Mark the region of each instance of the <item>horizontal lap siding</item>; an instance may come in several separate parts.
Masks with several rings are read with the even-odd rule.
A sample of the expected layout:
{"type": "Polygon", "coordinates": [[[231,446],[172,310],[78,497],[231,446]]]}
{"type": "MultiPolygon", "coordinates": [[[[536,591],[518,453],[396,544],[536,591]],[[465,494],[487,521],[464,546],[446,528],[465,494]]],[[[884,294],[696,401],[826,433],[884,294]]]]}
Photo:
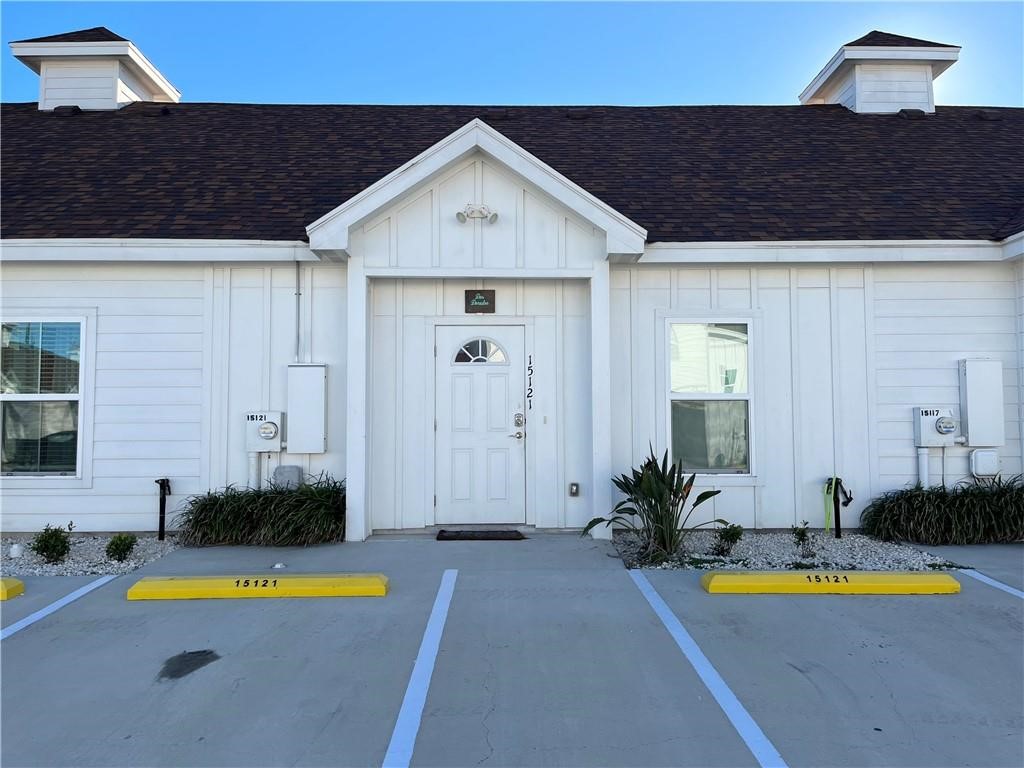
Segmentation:
{"type": "MultiPolygon", "coordinates": [[[[990,357],[1003,361],[1004,410],[1006,419],[1006,445],[999,449],[1004,475],[1021,472],[1020,364],[1021,356],[1018,307],[1022,285],[1010,264],[933,265],[881,265],[874,268],[874,328],[878,438],[879,491],[914,484],[918,480],[911,408],[918,406],[959,407],[960,395],[957,364],[961,358],[990,357]]],[[[930,481],[951,483],[968,477],[968,447],[947,447],[944,461],[940,449],[932,449],[930,457],[930,481]]]]}
{"type": "Polygon", "coordinates": [[[5,530],[36,530],[45,522],[73,520],[78,531],[124,528],[140,530],[155,529],[157,517],[157,477],[170,477],[174,504],[206,487],[203,444],[204,295],[208,277],[204,266],[77,265],[73,267],[4,265],[3,298],[36,307],[89,308],[96,310],[95,337],[84,340],[95,348],[94,388],[85,394],[86,407],[92,407],[92,485],[86,488],[4,489],[3,517],[5,530]]]}
{"type": "MultiPolygon", "coordinates": [[[[286,368],[295,355],[295,265],[215,267],[211,265],[12,265],[3,266],[3,295],[9,313],[11,301],[37,309],[57,308],[65,313],[80,307],[96,312],[95,322],[93,387],[84,399],[92,414],[91,485],[85,488],[53,487],[60,482],[46,479],[37,489],[3,487],[3,530],[37,530],[45,524],[75,522],[77,530],[154,530],[157,523],[157,478],[170,477],[173,494],[169,509],[178,509],[186,496],[228,484],[245,485],[248,478],[243,416],[248,410],[286,408],[286,368]]],[[[345,352],[345,267],[337,265],[309,265],[302,267],[301,359],[328,365],[328,453],[313,455],[286,454],[263,459],[265,477],[280,463],[296,464],[309,474],[327,473],[344,478],[345,352]]]]}

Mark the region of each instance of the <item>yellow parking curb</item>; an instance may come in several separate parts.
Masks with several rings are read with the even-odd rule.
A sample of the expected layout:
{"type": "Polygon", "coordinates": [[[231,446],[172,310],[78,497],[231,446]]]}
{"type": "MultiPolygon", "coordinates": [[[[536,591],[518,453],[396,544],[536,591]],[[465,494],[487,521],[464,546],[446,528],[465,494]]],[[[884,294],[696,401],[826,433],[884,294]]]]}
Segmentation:
{"type": "Polygon", "coordinates": [[[717,594],[862,594],[885,595],[950,594],[960,593],[960,583],[948,573],[926,572],[913,572],[800,570],[796,571],[712,571],[701,576],[701,584],[708,593],[717,594]]]}
{"type": "Polygon", "coordinates": [[[319,597],[384,597],[388,590],[388,578],[381,574],[357,574],[336,573],[332,574],[252,575],[163,577],[143,577],[129,589],[126,596],[128,600],[160,600],[319,597]]]}
{"type": "Polygon", "coordinates": [[[17,596],[24,593],[24,585],[22,581],[15,578],[5,577],[0,580],[0,601],[6,600],[17,596]]]}

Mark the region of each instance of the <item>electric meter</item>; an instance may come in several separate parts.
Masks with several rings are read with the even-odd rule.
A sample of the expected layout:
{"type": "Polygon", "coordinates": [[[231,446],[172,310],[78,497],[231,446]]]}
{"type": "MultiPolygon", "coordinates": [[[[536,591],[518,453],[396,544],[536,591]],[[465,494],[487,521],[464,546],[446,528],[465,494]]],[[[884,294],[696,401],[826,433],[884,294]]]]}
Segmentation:
{"type": "Polygon", "coordinates": [[[953,410],[947,407],[936,407],[922,406],[913,408],[915,443],[916,447],[949,447],[955,445],[955,436],[959,427],[958,421],[955,417],[953,410]]]}
{"type": "Polygon", "coordinates": [[[245,413],[246,435],[246,452],[280,452],[282,448],[282,436],[283,414],[279,412],[262,411],[245,413]]]}

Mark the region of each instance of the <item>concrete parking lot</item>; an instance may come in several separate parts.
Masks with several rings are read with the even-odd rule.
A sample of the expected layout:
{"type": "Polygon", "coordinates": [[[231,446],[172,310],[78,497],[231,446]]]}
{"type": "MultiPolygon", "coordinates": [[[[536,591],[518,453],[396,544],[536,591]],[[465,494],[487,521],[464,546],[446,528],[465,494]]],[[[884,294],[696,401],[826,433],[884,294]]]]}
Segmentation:
{"type": "MultiPolygon", "coordinates": [[[[607,544],[569,535],[537,535],[520,542],[438,542],[419,536],[377,537],[363,543],[298,550],[223,548],[177,551],[139,572],[112,580],[2,642],[2,762],[4,766],[110,765],[123,766],[380,766],[390,745],[407,738],[415,766],[757,766],[749,731],[735,726],[607,544]],[[281,560],[290,572],[379,571],[389,575],[392,590],[386,598],[281,599],[127,602],[124,592],[139,576],[262,572],[281,560]],[[410,680],[445,570],[458,570],[420,718],[411,732],[395,724],[413,686],[410,680]],[[187,651],[213,651],[194,672],[168,677],[167,662],[187,651]]],[[[646,577],[779,757],[788,766],[1018,766],[1024,764],[1024,600],[964,575],[959,596],[708,596],[694,571],[645,571],[646,577]]],[[[92,579],[26,579],[26,595],[2,604],[5,628],[92,579]]],[[[1024,568],[1022,547],[983,550],[992,576],[1008,582],[1024,568]]],[[[943,551],[954,562],[982,565],[943,551]]]]}

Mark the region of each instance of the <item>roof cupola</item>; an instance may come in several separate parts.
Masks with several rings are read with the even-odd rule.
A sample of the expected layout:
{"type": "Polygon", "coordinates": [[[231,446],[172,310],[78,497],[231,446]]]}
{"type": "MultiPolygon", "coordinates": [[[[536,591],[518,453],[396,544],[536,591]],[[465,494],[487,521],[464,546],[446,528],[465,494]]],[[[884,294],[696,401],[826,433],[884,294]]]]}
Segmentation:
{"type": "Polygon", "coordinates": [[[935,110],[933,80],[958,60],[960,47],[875,30],[842,46],[799,97],[802,104],[840,104],[857,113],[896,113],[905,110],[917,110],[932,114],[935,110]]]}
{"type": "Polygon", "coordinates": [[[51,110],[63,106],[71,106],[86,110],[114,110],[136,101],[177,103],[182,95],[149,61],[133,43],[104,27],[89,29],[13,42],[9,45],[15,57],[40,75],[39,110],[51,110]]]}

